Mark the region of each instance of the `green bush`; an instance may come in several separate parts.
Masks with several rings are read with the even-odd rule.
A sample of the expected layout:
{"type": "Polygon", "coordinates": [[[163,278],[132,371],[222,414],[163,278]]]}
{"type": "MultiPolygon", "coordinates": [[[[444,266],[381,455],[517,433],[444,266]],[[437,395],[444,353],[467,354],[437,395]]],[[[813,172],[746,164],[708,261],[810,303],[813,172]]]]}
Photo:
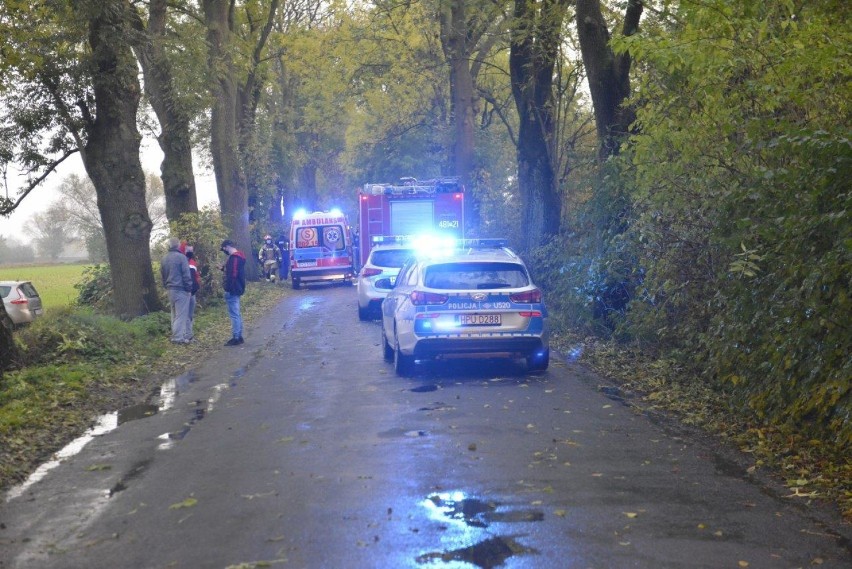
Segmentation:
{"type": "Polygon", "coordinates": [[[218,269],[218,265],[225,261],[220,252],[220,244],[227,236],[227,230],[222,223],[218,207],[208,206],[196,214],[183,214],[178,221],[170,224],[171,234],[193,246],[195,255],[202,281],[202,287],[198,294],[199,300],[207,298],[220,296],[222,292],[221,285],[221,273],[218,269]]]}
{"type": "Polygon", "coordinates": [[[129,354],[137,354],[142,347],[152,351],[156,343],[149,340],[167,337],[170,324],[170,315],[164,312],[153,313],[129,322],[120,320],[112,316],[98,314],[90,309],[75,308],[52,311],[49,317],[42,318],[20,332],[18,342],[22,349],[22,365],[27,366],[77,362],[81,361],[114,363],[125,361],[129,354]]]}
{"type": "Polygon", "coordinates": [[[77,304],[89,307],[105,312],[111,311],[112,307],[112,300],[113,288],[109,264],[98,264],[84,269],[80,282],[74,285],[78,292],[77,304]]]}

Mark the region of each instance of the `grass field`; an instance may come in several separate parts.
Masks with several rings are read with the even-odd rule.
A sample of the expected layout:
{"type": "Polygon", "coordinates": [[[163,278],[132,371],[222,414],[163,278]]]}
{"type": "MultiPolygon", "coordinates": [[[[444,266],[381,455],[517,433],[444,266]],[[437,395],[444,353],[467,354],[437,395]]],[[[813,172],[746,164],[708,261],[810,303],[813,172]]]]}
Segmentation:
{"type": "Polygon", "coordinates": [[[0,267],[0,280],[27,280],[32,281],[42,300],[43,306],[46,310],[53,308],[66,306],[74,302],[77,297],[77,290],[73,287],[81,279],[83,271],[88,265],[80,264],[59,264],[55,265],[26,265],[11,267],[0,267]]]}

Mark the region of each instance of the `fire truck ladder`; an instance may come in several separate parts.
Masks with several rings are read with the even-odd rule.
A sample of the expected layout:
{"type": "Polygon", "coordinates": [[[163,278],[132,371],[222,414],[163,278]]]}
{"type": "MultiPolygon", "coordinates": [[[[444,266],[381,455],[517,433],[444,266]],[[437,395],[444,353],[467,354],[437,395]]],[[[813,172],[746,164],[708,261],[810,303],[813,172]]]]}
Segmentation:
{"type": "Polygon", "coordinates": [[[458,177],[445,177],[421,181],[417,181],[415,178],[402,178],[398,184],[386,184],[382,183],[370,184],[365,184],[364,189],[365,193],[373,195],[391,195],[395,196],[418,195],[441,193],[460,192],[465,191],[458,177]]]}

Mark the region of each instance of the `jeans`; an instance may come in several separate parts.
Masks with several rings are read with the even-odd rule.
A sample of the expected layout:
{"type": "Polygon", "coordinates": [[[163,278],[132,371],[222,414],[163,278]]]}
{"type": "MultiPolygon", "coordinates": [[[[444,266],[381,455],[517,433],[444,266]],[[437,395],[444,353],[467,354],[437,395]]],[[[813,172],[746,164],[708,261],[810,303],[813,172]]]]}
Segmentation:
{"type": "Polygon", "coordinates": [[[240,296],[225,292],[224,296],[227,306],[228,314],[230,318],[232,326],[232,334],[233,338],[241,338],[243,330],[241,314],[240,313],[240,296]]]}
{"type": "Polygon", "coordinates": [[[190,338],[186,334],[188,324],[187,320],[189,316],[189,307],[191,294],[183,289],[169,288],[168,292],[171,310],[171,329],[172,335],[171,340],[177,342],[185,342],[190,338]]]}
{"type": "Polygon", "coordinates": [[[194,316],[194,312],[196,305],[196,296],[191,293],[187,313],[187,317],[185,337],[187,339],[192,339],[194,336],[193,328],[194,316]]]}

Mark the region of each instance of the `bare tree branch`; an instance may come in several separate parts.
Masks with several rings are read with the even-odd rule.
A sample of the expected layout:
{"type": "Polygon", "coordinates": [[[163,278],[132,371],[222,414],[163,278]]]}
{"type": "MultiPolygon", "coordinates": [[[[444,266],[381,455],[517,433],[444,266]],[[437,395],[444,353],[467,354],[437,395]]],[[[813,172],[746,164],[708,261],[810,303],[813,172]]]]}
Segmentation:
{"type": "Polygon", "coordinates": [[[70,156],[79,152],[79,148],[68,151],[60,158],[54,162],[36,179],[30,182],[26,188],[21,193],[17,200],[13,200],[6,198],[0,198],[0,216],[8,216],[16,209],[27,195],[44,181],[50,174],[54,172],[56,168],[70,156]]]}

